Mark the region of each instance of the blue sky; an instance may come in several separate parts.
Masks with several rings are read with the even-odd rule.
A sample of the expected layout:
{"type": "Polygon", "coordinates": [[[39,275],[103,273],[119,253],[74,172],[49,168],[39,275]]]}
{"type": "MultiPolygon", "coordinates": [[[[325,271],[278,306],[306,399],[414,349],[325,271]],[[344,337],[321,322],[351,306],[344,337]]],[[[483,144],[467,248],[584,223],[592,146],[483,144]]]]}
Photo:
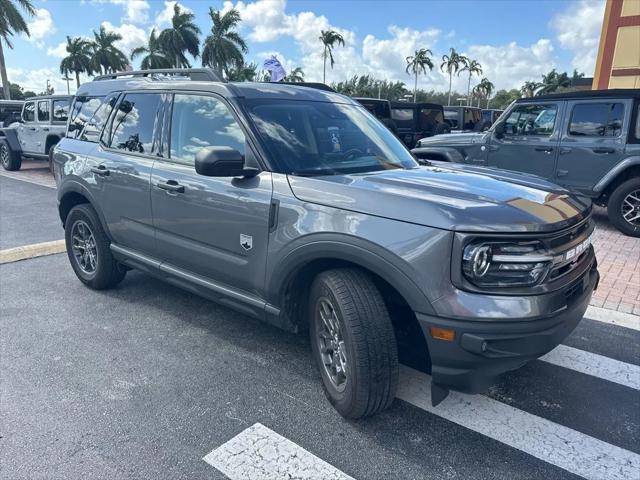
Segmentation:
{"type": "MultiPolygon", "coordinates": [[[[249,45],[248,60],[260,63],[271,54],[277,54],[287,69],[302,65],[308,80],[322,80],[321,48],[317,38],[321,29],[332,28],[342,33],[348,44],[343,48],[336,48],[336,66],[328,75],[328,81],[342,80],[356,74],[366,74],[411,83],[412,79],[404,72],[405,58],[417,48],[430,48],[438,60],[451,46],[480,61],[484,68],[484,74],[499,88],[513,88],[530,79],[539,79],[540,75],[554,67],[564,70],[578,69],[592,76],[602,19],[604,0],[452,0],[448,1],[426,0],[419,1],[279,0],[233,1],[181,0],[180,4],[193,12],[204,36],[209,32],[211,24],[207,13],[210,6],[219,9],[238,8],[243,20],[241,30],[249,45]]],[[[31,38],[16,38],[14,50],[5,51],[10,80],[40,92],[49,78],[58,93],[67,90],[58,69],[67,35],[87,37],[102,25],[124,35],[120,47],[127,52],[144,42],[152,28],[166,28],[174,2],[161,0],[34,0],[38,15],[31,19],[31,38]]],[[[437,68],[419,80],[422,88],[445,90],[448,80],[437,68]]],[[[454,87],[466,89],[465,78],[456,78],[454,87]]]]}

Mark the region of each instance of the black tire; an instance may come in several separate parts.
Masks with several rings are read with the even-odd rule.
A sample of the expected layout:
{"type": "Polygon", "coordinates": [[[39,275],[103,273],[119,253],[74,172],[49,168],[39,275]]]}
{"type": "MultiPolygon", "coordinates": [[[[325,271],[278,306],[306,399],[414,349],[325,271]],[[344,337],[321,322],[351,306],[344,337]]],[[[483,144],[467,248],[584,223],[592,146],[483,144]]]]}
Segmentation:
{"type": "Polygon", "coordinates": [[[22,159],[20,154],[12,150],[8,142],[5,138],[0,138],[0,162],[5,170],[11,171],[15,171],[20,170],[21,166],[22,159]]]}
{"type": "Polygon", "coordinates": [[[55,144],[49,147],[48,154],[48,160],[49,170],[52,175],[54,174],[53,165],[53,150],[55,146],[55,144]]]}
{"type": "Polygon", "coordinates": [[[98,290],[112,288],[122,281],[126,274],[126,270],[114,258],[110,250],[110,242],[106,235],[96,212],[89,204],[81,204],[72,208],[65,222],[65,238],[67,253],[72,267],[78,278],[86,285],[93,289],[98,290]],[[75,239],[71,238],[76,235],[80,226],[86,231],[85,226],[90,231],[95,247],[93,269],[89,266],[85,269],[75,254],[83,250],[73,248],[75,239]]]}
{"type": "Polygon", "coordinates": [[[627,209],[633,208],[629,205],[636,205],[635,213],[632,213],[633,217],[640,214],[640,204],[634,198],[640,198],[640,178],[636,177],[626,181],[618,186],[613,192],[609,198],[607,205],[608,218],[613,225],[619,230],[625,234],[634,237],[640,237],[640,217],[633,222],[629,222],[623,215],[623,207],[627,209]]]}
{"type": "MultiPolygon", "coordinates": [[[[311,287],[309,304],[310,320],[310,337],[314,359],[321,374],[324,391],[331,404],[345,418],[356,419],[372,415],[390,406],[395,397],[398,383],[398,354],[395,336],[391,320],[381,294],[369,276],[365,272],[355,269],[345,268],[326,271],[316,277],[311,287]],[[346,376],[341,384],[332,379],[321,353],[321,344],[327,345],[320,338],[320,332],[326,329],[320,313],[321,308],[327,301],[335,313],[340,332],[341,342],[346,360],[346,376]]],[[[331,358],[336,355],[336,350],[332,350],[331,358]]]]}

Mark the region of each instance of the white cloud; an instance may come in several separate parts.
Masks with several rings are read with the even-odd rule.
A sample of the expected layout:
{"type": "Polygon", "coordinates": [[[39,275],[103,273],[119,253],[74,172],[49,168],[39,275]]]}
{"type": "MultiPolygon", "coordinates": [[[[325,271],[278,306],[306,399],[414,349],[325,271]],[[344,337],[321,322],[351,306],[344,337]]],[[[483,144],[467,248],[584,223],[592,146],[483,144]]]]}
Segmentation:
{"type": "MultiPolygon", "coordinates": [[[[55,93],[63,94],[67,94],[67,85],[66,81],[62,79],[63,76],[57,68],[44,68],[29,70],[8,67],[7,71],[10,82],[19,84],[25,90],[30,90],[39,93],[44,91],[48,80],[54,89],[55,93]]],[[[69,82],[70,88],[70,92],[74,93],[76,88],[75,77],[72,73],[73,81],[69,82]]],[[[81,83],[88,81],[88,76],[80,75],[81,83]]]]}
{"type": "Polygon", "coordinates": [[[60,43],[57,46],[53,47],[49,47],[47,50],[47,55],[50,56],[58,58],[64,58],[67,56],[66,45],[67,47],[67,42],[65,41],[60,43]]]}
{"type": "Polygon", "coordinates": [[[174,5],[177,3],[182,10],[188,12],[192,12],[192,10],[186,7],[181,3],[174,0],[169,1],[165,0],[164,3],[164,9],[156,16],[155,21],[155,28],[159,30],[167,27],[171,25],[171,20],[174,14],[174,5]]]}
{"type": "Polygon", "coordinates": [[[118,33],[122,36],[122,39],[114,44],[120,49],[121,49],[128,57],[133,49],[139,46],[146,45],[148,39],[148,35],[143,29],[131,24],[122,24],[117,27],[107,21],[101,23],[105,30],[118,33]]]}
{"type": "Polygon", "coordinates": [[[147,22],[149,18],[149,12],[150,6],[147,0],[109,0],[114,4],[123,6],[127,15],[123,19],[124,22],[143,24],[147,22]]]}
{"type": "Polygon", "coordinates": [[[27,23],[30,34],[30,36],[26,38],[31,42],[35,43],[39,48],[43,47],[42,39],[56,32],[53,20],[49,11],[43,8],[37,9],[32,21],[27,23]]]}
{"type": "Polygon", "coordinates": [[[572,67],[588,76],[592,76],[594,72],[596,59],[604,13],[605,0],[580,0],[569,5],[566,10],[553,17],[550,23],[551,28],[555,31],[561,47],[573,53],[572,67]]]}

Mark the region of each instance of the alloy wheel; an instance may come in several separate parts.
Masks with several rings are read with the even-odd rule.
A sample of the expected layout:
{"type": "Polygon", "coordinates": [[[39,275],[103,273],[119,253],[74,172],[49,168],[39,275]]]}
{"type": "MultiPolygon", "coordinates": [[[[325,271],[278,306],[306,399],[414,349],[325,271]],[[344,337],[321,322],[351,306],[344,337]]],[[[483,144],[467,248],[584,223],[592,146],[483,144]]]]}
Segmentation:
{"type": "Polygon", "coordinates": [[[348,373],[348,364],[345,343],[343,337],[341,324],[337,313],[330,300],[326,298],[321,298],[318,303],[318,314],[322,322],[316,327],[318,346],[325,372],[334,387],[340,392],[344,391],[346,385],[348,373]]]}
{"type": "Polygon", "coordinates": [[[98,259],[96,242],[92,231],[88,224],[82,220],[77,220],[72,227],[71,234],[72,252],[80,269],[87,275],[92,275],[96,271],[98,259]]]}
{"type": "Polygon", "coordinates": [[[640,226],[640,188],[632,191],[623,199],[621,207],[621,211],[622,215],[626,222],[627,222],[635,227],[640,226]]]}

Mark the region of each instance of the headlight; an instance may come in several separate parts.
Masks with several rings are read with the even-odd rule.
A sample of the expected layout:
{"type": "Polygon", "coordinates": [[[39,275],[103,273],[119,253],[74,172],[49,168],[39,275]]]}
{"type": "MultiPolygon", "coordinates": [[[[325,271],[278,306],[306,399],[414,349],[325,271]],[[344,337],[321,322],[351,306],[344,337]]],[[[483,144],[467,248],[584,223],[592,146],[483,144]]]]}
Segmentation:
{"type": "Polygon", "coordinates": [[[477,287],[513,287],[532,286],[537,284],[545,278],[553,262],[553,256],[547,254],[538,242],[514,243],[473,243],[465,247],[463,254],[462,269],[465,277],[477,287]]]}

